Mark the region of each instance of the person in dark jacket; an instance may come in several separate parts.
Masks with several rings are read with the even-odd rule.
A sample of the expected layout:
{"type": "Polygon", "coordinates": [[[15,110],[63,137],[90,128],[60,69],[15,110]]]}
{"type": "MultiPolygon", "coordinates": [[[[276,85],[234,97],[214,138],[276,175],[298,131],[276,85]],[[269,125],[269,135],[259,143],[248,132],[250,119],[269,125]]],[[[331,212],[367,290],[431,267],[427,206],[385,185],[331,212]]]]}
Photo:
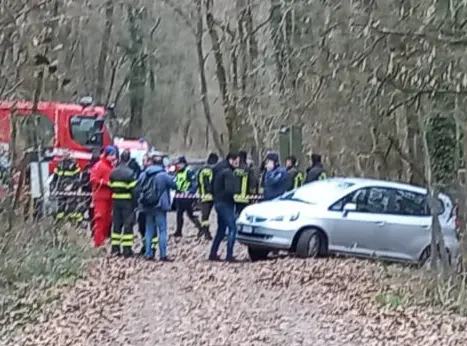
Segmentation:
{"type": "MultiPolygon", "coordinates": [[[[145,240],[146,216],[141,208],[137,208],[137,216],[138,230],[141,236],[143,245],[141,249],[141,255],[144,255],[145,251],[145,246],[144,248],[145,240]]],[[[150,158],[148,154],[143,155],[143,166],[139,175],[138,174],[138,179],[145,170],[148,167],[152,165],[151,159],[150,158]]]]}
{"type": "Polygon", "coordinates": [[[50,184],[52,193],[58,194],[57,203],[58,201],[58,209],[55,217],[58,222],[65,219],[70,219],[78,222],[83,220],[83,215],[79,207],[78,199],[74,196],[69,196],[59,195],[76,191],[79,187],[81,183],[81,170],[75,159],[71,157],[69,150],[65,150],[62,158],[58,163],[54,171],[51,183],[50,184]]]}
{"type": "Polygon", "coordinates": [[[122,254],[123,256],[128,257],[132,255],[132,251],[134,239],[133,228],[134,216],[134,212],[136,204],[136,200],[134,192],[136,185],[136,177],[134,172],[129,166],[130,158],[130,151],[123,151],[120,157],[120,161],[117,167],[114,168],[110,174],[109,185],[112,191],[112,221],[113,227],[111,235],[111,254],[118,255],[122,254]]]}
{"type": "Polygon", "coordinates": [[[234,258],[233,254],[237,231],[236,224],[234,196],[235,192],[235,180],[234,171],[239,165],[239,154],[229,153],[225,160],[221,162],[213,168],[213,189],[214,205],[217,215],[217,219],[218,229],[212,244],[211,250],[209,256],[209,260],[215,261],[219,260],[218,252],[220,245],[226,234],[226,229],[229,229],[227,245],[227,253],[226,260],[232,262],[234,258]]]}
{"type": "Polygon", "coordinates": [[[142,204],[141,207],[146,217],[145,244],[145,252],[144,257],[148,260],[154,260],[154,251],[155,245],[159,244],[159,259],[162,261],[171,261],[168,256],[167,249],[168,236],[167,229],[167,212],[171,210],[170,190],[176,188],[176,184],[173,177],[166,172],[163,165],[163,158],[158,155],[153,155],[150,159],[150,165],[143,171],[138,180],[137,187],[137,192],[141,194],[143,186],[147,184],[151,179],[155,180],[151,186],[155,186],[159,196],[158,202],[154,205],[149,206],[142,204]]]}
{"type": "MultiPolygon", "coordinates": [[[[181,155],[175,162],[177,169],[175,177],[177,188],[177,192],[184,193],[193,194],[197,192],[197,181],[195,172],[188,165],[185,157],[181,155]]],[[[201,225],[198,219],[194,214],[193,203],[194,205],[194,200],[190,198],[180,198],[176,200],[176,230],[174,234],[175,237],[181,237],[184,220],[184,213],[186,212],[189,218],[198,230],[201,233],[201,225]]]]}
{"type": "Polygon", "coordinates": [[[264,182],[264,190],[263,199],[266,201],[271,200],[275,198],[280,196],[286,192],[286,188],[287,172],[285,168],[280,166],[279,157],[277,153],[272,152],[267,155],[266,160],[266,170],[264,182]]]}
{"type": "Polygon", "coordinates": [[[207,164],[201,168],[198,172],[197,176],[198,184],[198,193],[200,197],[201,203],[200,207],[201,211],[201,229],[198,234],[198,238],[204,236],[208,240],[213,240],[209,230],[209,219],[213,206],[212,184],[213,174],[213,168],[215,164],[217,164],[219,157],[214,153],[210,153],[207,160],[207,164]]]}
{"type": "Polygon", "coordinates": [[[139,164],[138,164],[134,158],[131,158],[128,164],[128,167],[132,169],[134,172],[136,177],[139,178],[139,177],[141,173],[142,169],[139,164]]]}
{"type": "Polygon", "coordinates": [[[256,180],[257,191],[256,191],[259,195],[263,195],[264,193],[264,180],[266,172],[266,159],[265,159],[262,161],[257,174],[257,182],[256,180]]]}
{"type": "Polygon", "coordinates": [[[295,156],[292,155],[286,158],[287,179],[286,184],[286,191],[290,191],[295,189],[301,186],[304,182],[305,178],[304,174],[300,171],[298,169],[297,164],[297,160],[295,156]]]}
{"type": "Polygon", "coordinates": [[[305,183],[309,183],[318,180],[322,180],[327,178],[327,175],[323,166],[321,159],[321,155],[317,154],[312,154],[311,156],[312,166],[307,170],[307,174],[306,178],[305,183]]]}

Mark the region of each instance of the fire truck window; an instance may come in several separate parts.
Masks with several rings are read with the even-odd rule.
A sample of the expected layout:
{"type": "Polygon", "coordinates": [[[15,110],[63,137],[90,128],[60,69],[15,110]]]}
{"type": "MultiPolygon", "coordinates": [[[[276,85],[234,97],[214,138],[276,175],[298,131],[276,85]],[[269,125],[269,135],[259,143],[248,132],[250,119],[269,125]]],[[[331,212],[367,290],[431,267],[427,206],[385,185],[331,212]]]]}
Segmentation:
{"type": "Polygon", "coordinates": [[[45,116],[37,113],[35,117],[28,115],[19,117],[20,120],[18,126],[19,124],[20,141],[25,148],[29,148],[34,146],[35,136],[38,143],[46,147],[53,146],[55,132],[54,131],[54,123],[45,116]]]}
{"type": "Polygon", "coordinates": [[[82,145],[88,145],[92,144],[90,141],[92,136],[95,131],[94,126],[95,118],[79,116],[73,116],[70,120],[70,127],[72,139],[78,143],[82,145]]]}

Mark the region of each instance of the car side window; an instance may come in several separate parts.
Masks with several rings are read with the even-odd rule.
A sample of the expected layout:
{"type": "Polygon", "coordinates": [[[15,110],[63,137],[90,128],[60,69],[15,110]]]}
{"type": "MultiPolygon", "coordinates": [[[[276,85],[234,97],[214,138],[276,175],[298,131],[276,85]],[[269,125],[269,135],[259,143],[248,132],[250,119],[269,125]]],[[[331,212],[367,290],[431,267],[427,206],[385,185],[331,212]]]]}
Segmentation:
{"type": "Polygon", "coordinates": [[[392,197],[391,189],[388,189],[380,187],[369,187],[357,190],[346,196],[332,205],[329,209],[333,211],[342,211],[344,206],[348,203],[352,203],[356,204],[357,212],[374,213],[388,213],[388,207],[390,203],[392,197]]]}
{"type": "Polygon", "coordinates": [[[427,199],[425,194],[421,194],[410,191],[405,190],[397,189],[395,195],[395,196],[390,212],[392,214],[408,216],[426,216],[430,215],[430,211],[428,206],[427,199]]]}

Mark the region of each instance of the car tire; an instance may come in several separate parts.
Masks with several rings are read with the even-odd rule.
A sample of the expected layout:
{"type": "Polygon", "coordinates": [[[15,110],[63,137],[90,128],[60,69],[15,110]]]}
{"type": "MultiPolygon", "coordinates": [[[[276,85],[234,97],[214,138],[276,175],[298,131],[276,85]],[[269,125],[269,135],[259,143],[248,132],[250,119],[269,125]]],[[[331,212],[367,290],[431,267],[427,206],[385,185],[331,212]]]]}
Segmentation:
{"type": "Polygon", "coordinates": [[[296,253],[297,257],[302,258],[315,258],[320,255],[320,251],[322,244],[322,238],[319,232],[315,229],[304,229],[300,234],[297,242],[296,249],[296,253]]]}
{"type": "Polygon", "coordinates": [[[248,249],[248,253],[251,261],[254,262],[259,261],[266,260],[270,250],[256,247],[253,247],[249,246],[248,249]]]}

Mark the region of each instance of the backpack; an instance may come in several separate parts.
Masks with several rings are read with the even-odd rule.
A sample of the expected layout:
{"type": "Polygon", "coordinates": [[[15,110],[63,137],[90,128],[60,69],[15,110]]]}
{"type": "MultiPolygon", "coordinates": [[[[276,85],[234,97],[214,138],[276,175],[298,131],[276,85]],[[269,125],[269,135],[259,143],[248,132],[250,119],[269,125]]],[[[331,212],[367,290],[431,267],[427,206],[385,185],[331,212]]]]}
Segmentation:
{"type": "Polygon", "coordinates": [[[142,183],[141,189],[140,202],[143,207],[156,207],[158,204],[161,197],[163,193],[157,186],[156,177],[160,172],[151,175],[147,175],[144,179],[142,183]]]}

